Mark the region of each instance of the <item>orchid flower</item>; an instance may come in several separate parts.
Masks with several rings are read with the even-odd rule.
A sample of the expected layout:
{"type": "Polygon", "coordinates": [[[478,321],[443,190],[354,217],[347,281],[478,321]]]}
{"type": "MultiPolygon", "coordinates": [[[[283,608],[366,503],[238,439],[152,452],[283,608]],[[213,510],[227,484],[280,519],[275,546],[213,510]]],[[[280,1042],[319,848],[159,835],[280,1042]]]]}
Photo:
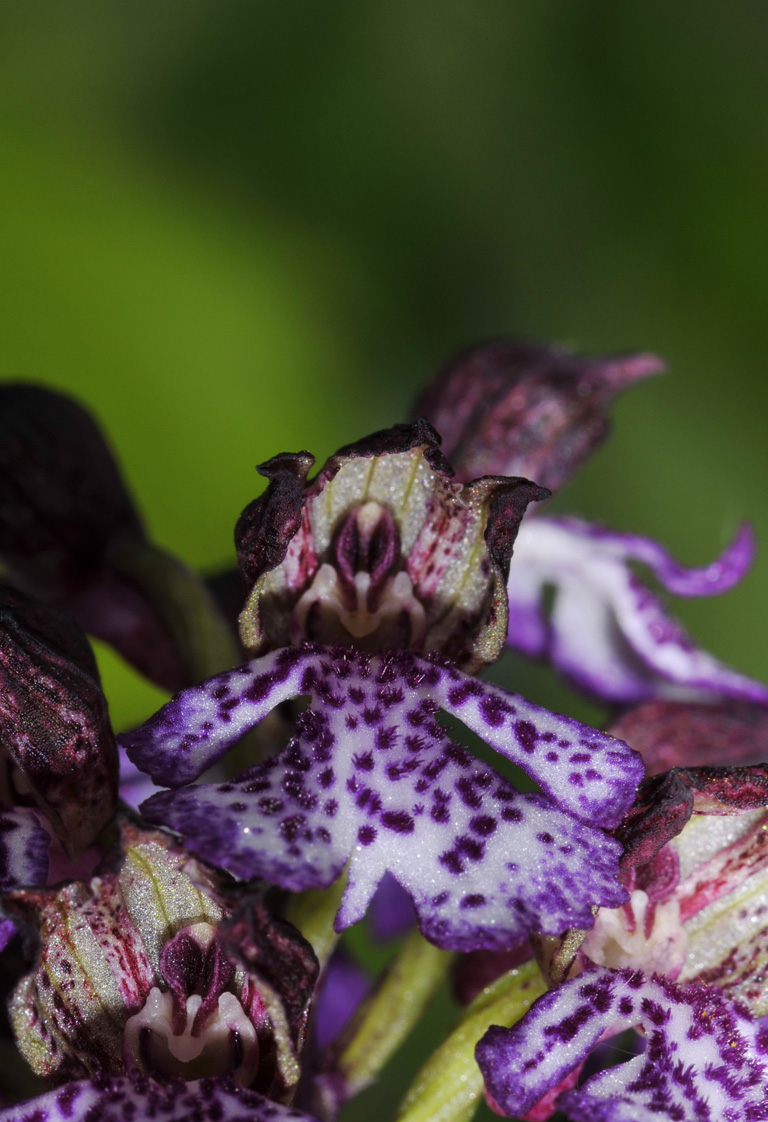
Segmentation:
{"type": "MultiPolygon", "coordinates": [[[[509,645],[526,656],[550,661],[576,686],[600,700],[624,705],[654,698],[737,698],[768,705],[768,688],[732,670],[695,645],[631,568],[633,561],[646,566],[666,591],[683,597],[719,595],[739,581],[751,564],[755,548],[750,530],[744,526],[721,556],[703,569],[685,569],[652,539],[613,532],[577,519],[536,515],[521,525],[509,578],[509,645]],[[551,610],[547,611],[547,588],[556,590],[551,610]]],[[[526,343],[496,342],[470,350],[451,361],[424,393],[416,406],[443,434],[444,450],[462,481],[478,471],[527,475],[555,492],[607,433],[607,407],[615,394],[638,380],[662,371],[663,361],[644,353],[597,358],[576,356],[564,350],[526,343]]]]}
{"type": "MultiPolygon", "coordinates": [[[[619,1122],[661,1115],[671,1119],[727,1118],[740,1122],[762,1117],[759,1110],[766,1102],[766,1038],[751,1019],[768,1014],[768,764],[739,767],[679,767],[645,781],[618,834],[623,843],[622,880],[631,892],[629,901],[617,909],[599,909],[593,926],[579,938],[566,940],[552,958],[560,975],[572,976],[549,993],[513,1030],[491,1029],[477,1050],[490,1098],[503,1113],[545,1119],[557,1106],[576,1122],[588,1116],[619,1122]],[[582,1062],[597,1041],[639,1025],[649,1038],[645,1054],[574,1089],[582,1062]],[[746,1065],[710,1069],[691,1041],[690,1020],[704,1018],[716,1029],[708,1048],[721,1048],[726,1040],[728,1054],[748,1058],[746,1065]],[[545,1063],[530,1058],[544,1037],[564,1046],[545,1063]],[[755,1072],[754,1090],[747,1074],[755,1072]]],[[[648,724],[631,712],[619,722],[625,732],[640,731],[635,744],[650,742],[655,755],[681,756],[695,756],[697,731],[709,752],[718,730],[747,757],[756,752],[765,712],[744,704],[713,707],[711,726],[706,724],[701,706],[655,702],[640,708],[656,713],[656,724],[648,724]]]]}
{"type": "Polygon", "coordinates": [[[11,590],[0,601],[0,737],[9,758],[0,811],[0,880],[6,924],[22,926],[39,955],[13,990],[9,1013],[18,1052],[48,1089],[36,1098],[0,1109],[0,1122],[140,1122],[308,1120],[292,1106],[311,1103],[325,1121],[383,1065],[390,1025],[369,1025],[370,1011],[420,1007],[453,958],[442,950],[479,952],[512,970],[479,996],[446,1046],[466,1095],[480,1095],[480,1071],[458,1070],[496,1009],[512,1025],[548,982],[555,985],[514,1028],[493,1028],[477,1050],[490,1098],[501,1112],[545,1117],[554,1101],[580,1119],[761,1119],[768,1039],[751,1018],[768,1010],[768,771],[759,762],[768,691],[695,648],[628,568],[645,564],[668,590],[685,596],[724,591],[744,573],[753,552],[748,530],[710,567],[685,570],[655,543],[565,519],[523,515],[560,485],[606,433],[609,401],[620,388],[661,369],[653,355],[584,359],[534,346],[496,344],[468,353],[446,370],[422,400],[424,419],[378,432],[341,449],[314,474],[308,452],[277,455],[260,467],[268,488],[241,514],[234,539],[247,591],[239,622],[244,665],[197,578],[149,544],[114,463],[88,414],[49,391],[11,386],[0,404],[9,467],[0,486],[0,556],[13,583],[65,608],[157,680],[186,687],[147,722],[119,737],[124,789],[145,817],[121,823],[122,844],[88,877],[45,868],[54,834],[71,858],[98,839],[102,852],[117,831],[117,755],[90,649],[78,629],[11,590]],[[510,645],[553,661],[577,684],[612,703],[645,702],[602,733],[475,677],[510,645]],[[379,887],[405,893],[420,928],[406,938],[393,968],[360,1004],[365,981],[333,949],[336,935],[365,916],[379,887]],[[577,1068],[594,1045],[624,1026],[641,1027],[649,1047],[628,1064],[579,1086],[577,1068]],[[702,760],[689,758],[702,728],[735,753],[736,769],[717,768],[716,747],[702,760]],[[289,923],[303,901],[325,925],[312,948],[289,923]],[[309,1066],[299,1084],[318,965],[324,962],[309,1066]],[[497,755],[494,769],[463,746],[459,727],[497,755]],[[544,614],[543,590],[556,585],[553,612],[544,614]],[[378,1060],[353,1060],[373,1039],[378,1060]]]}
{"type": "Polygon", "coordinates": [[[253,588],[240,621],[244,644],[262,657],[179,695],[146,725],[121,739],[129,757],[159,785],[173,788],[141,805],[148,820],[178,831],[194,851],[243,878],[259,876],[293,891],[329,885],[348,864],[347,886],[336,921],[339,930],[361,919],[384,873],[390,872],[411,896],[425,937],[446,948],[501,947],[533,930],[558,933],[577,922],[589,923],[592,907],[616,896],[617,849],[604,832],[618,823],[640,777],[639,762],[621,743],[466,675],[499,655],[506,631],[505,580],[517,527],[528,502],[546,493],[524,480],[487,477],[462,487],[452,484],[432,427],[423,422],[375,434],[337,453],[309,483],[310,456],[279,457],[263,467],[271,486],[240,518],[236,535],[241,565],[253,588]],[[225,783],[189,785],[279,704],[305,695],[312,700],[283,751],[225,783]],[[437,720],[440,711],[453,715],[532,777],[543,793],[524,794],[448,738],[437,720]]]}
{"type": "Polygon", "coordinates": [[[18,889],[7,898],[7,906],[39,931],[41,951],[35,970],[19,982],[9,1006],[18,1048],[35,1072],[50,1081],[67,1080],[62,1090],[0,1114],[0,1119],[33,1118],[124,1118],[121,1108],[159,1118],[205,1117],[266,1119],[304,1117],[276,1106],[291,1099],[300,1073],[299,1059],[318,965],[311,949],[293,928],[270,917],[258,895],[232,892],[224,877],[193,859],[165,835],[124,825],[120,859],[88,884],[75,882],[54,889],[18,889]],[[180,1114],[182,1101],[190,1114],[180,1114]]]}

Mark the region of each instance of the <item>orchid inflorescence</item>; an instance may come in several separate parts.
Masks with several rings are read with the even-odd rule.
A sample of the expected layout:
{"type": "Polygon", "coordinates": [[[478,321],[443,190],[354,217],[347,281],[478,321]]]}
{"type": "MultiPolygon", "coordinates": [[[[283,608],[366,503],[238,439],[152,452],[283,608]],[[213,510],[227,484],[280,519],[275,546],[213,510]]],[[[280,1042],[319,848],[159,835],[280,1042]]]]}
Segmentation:
{"type": "Polygon", "coordinates": [[[528,343],[497,342],[462,353],[426,388],[413,419],[343,447],[314,474],[310,453],[280,453],[259,467],[268,487],[242,514],[234,531],[240,574],[209,584],[150,541],[97,425],[76,402],[40,387],[0,386],[0,851],[0,961],[9,1014],[1,1029],[0,1122],[229,1122],[331,1119],[383,1070],[450,973],[459,1010],[456,1023],[417,1075],[396,1116],[403,1122],[468,1122],[483,1098],[503,1117],[601,1122],[751,1122],[768,1115],[768,885],[768,690],[695,646],[636,568],[674,596],[713,595],[729,589],[750,567],[754,541],[745,526],[721,556],[703,569],[687,569],[651,540],[546,512],[541,508],[605,435],[613,395],[663,367],[647,353],[591,359],[528,343]],[[607,732],[551,712],[478,676],[508,649],[551,663],[572,686],[608,707],[607,732]],[[114,736],[86,632],[108,643],[139,672],[176,695],[141,726],[114,736]],[[361,922],[397,947],[380,977],[366,977],[343,932],[361,922]]]}

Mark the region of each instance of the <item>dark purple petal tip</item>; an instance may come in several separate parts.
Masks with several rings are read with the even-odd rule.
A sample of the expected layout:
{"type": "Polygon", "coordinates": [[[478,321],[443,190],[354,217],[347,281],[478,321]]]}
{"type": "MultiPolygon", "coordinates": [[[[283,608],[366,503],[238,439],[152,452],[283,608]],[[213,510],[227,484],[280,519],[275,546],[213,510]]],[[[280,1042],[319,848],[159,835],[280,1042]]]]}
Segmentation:
{"type": "Polygon", "coordinates": [[[443,437],[443,448],[462,481],[485,475],[524,476],[556,491],[607,434],[607,410],[612,398],[629,384],[664,370],[663,360],[645,353],[594,357],[575,355],[564,349],[514,340],[492,342],[467,350],[449,362],[419,399],[415,412],[427,416],[443,437]]]}

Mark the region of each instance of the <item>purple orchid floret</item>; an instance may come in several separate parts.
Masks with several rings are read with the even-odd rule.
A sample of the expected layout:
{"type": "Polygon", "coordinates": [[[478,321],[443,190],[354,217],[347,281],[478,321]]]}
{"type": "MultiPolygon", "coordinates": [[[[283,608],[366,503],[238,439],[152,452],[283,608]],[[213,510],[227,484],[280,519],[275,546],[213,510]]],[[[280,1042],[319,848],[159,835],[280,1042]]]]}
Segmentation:
{"type": "Polygon", "coordinates": [[[510,946],[532,930],[555,934],[573,926],[591,926],[593,904],[619,905],[627,898],[617,879],[620,845],[604,832],[619,824],[643,772],[639,758],[620,741],[472,678],[436,659],[396,650],[373,657],[351,649],[308,646],[279,650],[178,695],[145,725],[121,739],[131,758],[159,784],[179,789],[153,796],[141,808],[148,819],[181,833],[192,850],[242,878],[259,877],[295,891],[331,884],[348,864],[348,883],[336,922],[339,930],[361,919],[382,876],[389,870],[413,899],[423,934],[443,947],[463,950],[510,946]],[[188,786],[280,702],[308,694],[311,706],[297,719],[294,737],[282,752],[225,783],[188,786]],[[448,738],[437,719],[439,710],[453,715],[536,781],[543,793],[523,793],[448,738]]]}
{"type": "Polygon", "coordinates": [[[150,1077],[134,1073],[129,1075],[100,1074],[92,1078],[68,1083],[35,1099],[0,1110],[0,1122],[128,1122],[211,1122],[313,1122],[310,1116],[275,1102],[224,1079],[210,1078],[188,1083],[180,1079],[160,1084],[150,1077]]]}
{"type": "Polygon", "coordinates": [[[682,1122],[757,1122],[768,1118],[768,1031],[739,1006],[726,999],[716,987],[694,984],[680,986],[662,977],[648,977],[637,971],[594,969],[542,996],[512,1029],[492,1027],[479,1043],[476,1053],[489,1096],[498,1110],[510,1118],[528,1112],[552,1088],[562,1082],[604,1037],[639,1025],[648,1039],[645,1051],[629,1061],[593,1076],[581,1087],[563,1092],[556,1104],[574,1122],[657,1122],[661,1118],[682,1122]]]}
{"type": "Polygon", "coordinates": [[[667,591],[683,597],[714,595],[730,589],[748,570],[755,548],[751,531],[745,525],[718,559],[702,569],[688,569],[678,564],[662,547],[648,538],[615,533],[574,518],[539,517],[525,520],[518,534],[508,584],[509,606],[508,644],[529,657],[548,659],[577,686],[603,700],[627,705],[654,698],[698,700],[720,697],[768,704],[768,688],[734,671],[694,645],[679,624],[670,619],[660,601],[631,570],[630,562],[645,564],[667,591]],[[545,612],[545,589],[554,585],[554,602],[550,613],[545,612]]]}

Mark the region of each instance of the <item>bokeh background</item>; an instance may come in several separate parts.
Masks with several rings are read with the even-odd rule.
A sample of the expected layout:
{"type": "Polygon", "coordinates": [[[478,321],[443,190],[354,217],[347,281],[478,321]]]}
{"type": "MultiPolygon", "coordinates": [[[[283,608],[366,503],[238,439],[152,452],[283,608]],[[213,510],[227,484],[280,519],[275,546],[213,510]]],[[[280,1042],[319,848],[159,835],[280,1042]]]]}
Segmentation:
{"type": "MultiPolygon", "coordinates": [[[[454,350],[484,337],[515,334],[559,341],[588,352],[642,348],[668,357],[670,373],[627,393],[616,405],[614,436],[559,499],[559,506],[662,540],[685,562],[703,564],[722,548],[744,517],[768,543],[768,496],[764,485],[768,260],[768,8],[759,0],[622,3],[611,0],[386,0],[137,0],[97,3],[26,0],[0,8],[0,377],[41,381],[70,391],[89,404],[109,433],[156,540],[207,572],[231,564],[234,518],[260,487],[253,466],[277,451],[310,448],[320,457],[366,431],[404,419],[417,389],[454,350]]],[[[768,550],[741,587],[721,599],[680,606],[679,614],[704,644],[744,671],[768,679],[766,620],[768,550]]],[[[102,650],[105,679],[118,725],[141,719],[159,696],[102,650]]],[[[561,696],[546,677],[513,666],[505,672],[541,701],[561,696]]]]}

